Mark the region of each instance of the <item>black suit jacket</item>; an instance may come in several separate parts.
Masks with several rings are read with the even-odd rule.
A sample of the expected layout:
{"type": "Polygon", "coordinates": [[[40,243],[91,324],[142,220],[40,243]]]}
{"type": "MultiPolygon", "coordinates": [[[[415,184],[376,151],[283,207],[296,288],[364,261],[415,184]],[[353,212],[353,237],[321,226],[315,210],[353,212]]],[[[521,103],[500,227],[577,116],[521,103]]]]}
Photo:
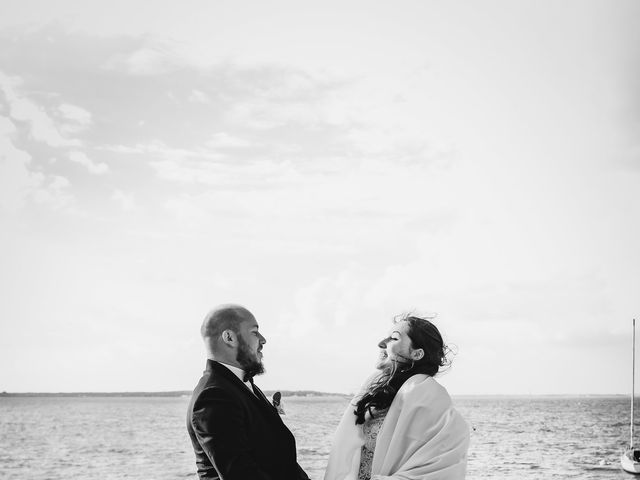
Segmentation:
{"type": "MultiPolygon", "coordinates": [[[[305,480],[309,478],[297,463],[295,439],[280,417],[275,408],[264,398],[257,398],[231,370],[215,361],[207,360],[207,367],[194,391],[188,408],[187,428],[194,449],[199,479],[244,480],[305,480]]],[[[264,396],[258,388],[258,395],[264,396]]]]}

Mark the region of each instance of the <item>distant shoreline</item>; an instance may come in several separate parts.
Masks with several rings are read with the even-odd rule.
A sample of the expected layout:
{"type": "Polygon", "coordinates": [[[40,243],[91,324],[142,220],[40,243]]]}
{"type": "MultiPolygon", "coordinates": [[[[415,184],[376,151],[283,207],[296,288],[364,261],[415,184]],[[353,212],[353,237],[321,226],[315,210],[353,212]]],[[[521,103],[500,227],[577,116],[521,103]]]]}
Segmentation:
{"type": "MultiPolygon", "coordinates": [[[[154,392],[142,392],[137,392],[0,392],[0,397],[180,397],[191,396],[192,391],[176,391],[154,392]]],[[[351,398],[352,395],[337,393],[332,393],[312,391],[292,391],[280,390],[283,397],[340,397],[351,398]]],[[[264,390],[266,396],[270,397],[277,390],[264,390]]]]}
{"type": "MultiPolygon", "coordinates": [[[[193,391],[133,392],[2,392],[0,393],[0,398],[15,397],[76,397],[80,398],[85,397],[190,397],[193,391]]],[[[532,398],[542,399],[547,398],[603,398],[620,397],[625,398],[630,396],[630,394],[611,393],[613,394],[452,394],[453,399],[471,399],[476,398],[483,399],[532,398]]],[[[352,398],[355,394],[334,393],[302,390],[304,391],[296,391],[280,390],[283,397],[290,397],[323,398],[327,397],[342,398],[352,398]]],[[[265,390],[264,392],[267,397],[271,397],[277,390],[265,390]]]]}

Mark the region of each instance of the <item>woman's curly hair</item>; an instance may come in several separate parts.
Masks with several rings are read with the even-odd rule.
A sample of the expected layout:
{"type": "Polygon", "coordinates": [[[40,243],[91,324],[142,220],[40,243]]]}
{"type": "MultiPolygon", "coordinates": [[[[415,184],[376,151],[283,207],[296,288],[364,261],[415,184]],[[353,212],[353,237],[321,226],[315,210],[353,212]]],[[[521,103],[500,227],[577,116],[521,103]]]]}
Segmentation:
{"type": "Polygon", "coordinates": [[[384,410],[390,406],[398,391],[407,379],[416,374],[425,374],[433,377],[441,367],[451,364],[446,355],[451,351],[444,344],[441,334],[435,325],[429,319],[411,315],[403,315],[395,320],[394,323],[407,322],[408,326],[407,332],[412,348],[424,350],[424,356],[419,360],[412,362],[410,366],[393,362],[371,383],[357,402],[354,412],[356,419],[356,424],[364,424],[366,411],[373,416],[375,410],[384,410]]]}

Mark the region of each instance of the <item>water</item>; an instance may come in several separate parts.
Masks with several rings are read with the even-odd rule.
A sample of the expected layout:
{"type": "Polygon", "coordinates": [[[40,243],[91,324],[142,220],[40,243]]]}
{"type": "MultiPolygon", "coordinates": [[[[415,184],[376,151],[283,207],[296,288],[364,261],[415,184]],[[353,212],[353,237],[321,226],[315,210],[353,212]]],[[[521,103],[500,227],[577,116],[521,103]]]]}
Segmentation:
{"type": "Polygon", "coordinates": [[[568,479],[572,478],[589,479],[629,479],[629,475],[620,469],[619,459],[629,440],[629,401],[623,397],[559,397],[487,398],[456,398],[456,405],[475,430],[472,431],[467,479],[568,479]]]}
{"type": "MultiPolygon", "coordinates": [[[[194,458],[184,424],[188,398],[131,397],[0,397],[0,479],[138,479],[142,480],[195,479],[194,458]]],[[[461,397],[455,399],[456,405],[472,427],[467,480],[500,479],[628,479],[632,477],[619,469],[619,456],[628,441],[628,400],[623,397],[461,397]]],[[[299,462],[314,480],[321,480],[330,448],[331,436],[347,403],[343,398],[285,398],[283,404],[287,414],[283,417],[297,438],[299,462]]]]}

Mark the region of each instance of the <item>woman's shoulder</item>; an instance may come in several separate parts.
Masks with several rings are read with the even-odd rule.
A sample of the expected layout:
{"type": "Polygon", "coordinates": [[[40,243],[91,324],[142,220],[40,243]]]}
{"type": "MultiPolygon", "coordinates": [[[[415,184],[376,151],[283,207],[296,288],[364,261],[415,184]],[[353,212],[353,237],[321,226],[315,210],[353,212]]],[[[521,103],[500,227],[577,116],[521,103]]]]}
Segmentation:
{"type": "Polygon", "coordinates": [[[417,374],[407,379],[398,392],[397,396],[406,404],[410,404],[438,406],[443,409],[452,406],[451,399],[446,389],[432,377],[424,374],[417,374]]]}

